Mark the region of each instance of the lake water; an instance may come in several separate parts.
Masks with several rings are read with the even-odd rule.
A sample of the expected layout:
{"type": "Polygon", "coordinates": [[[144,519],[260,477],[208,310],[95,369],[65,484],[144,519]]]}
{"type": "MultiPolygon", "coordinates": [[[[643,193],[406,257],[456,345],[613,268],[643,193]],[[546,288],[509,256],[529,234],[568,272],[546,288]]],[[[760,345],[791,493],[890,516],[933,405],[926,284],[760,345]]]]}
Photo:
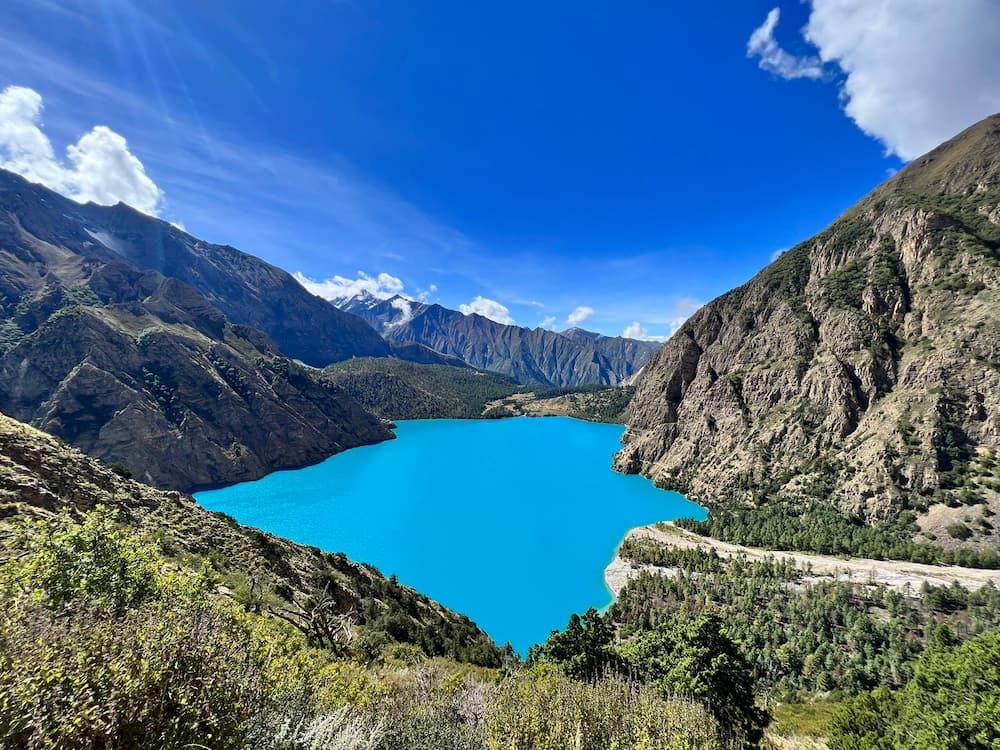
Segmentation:
{"type": "Polygon", "coordinates": [[[632,527],[685,516],[704,518],[704,510],[675,493],[659,490],[643,477],[619,475],[610,466],[624,428],[563,418],[548,417],[493,420],[419,420],[398,422],[397,440],[349,450],[308,468],[274,473],[256,481],[198,493],[195,498],[205,507],[230,514],[245,524],[371,564],[445,605],[472,618],[499,643],[510,642],[521,653],[565,624],[571,613],[608,605],[612,598],[603,582],[603,571],[625,533],[632,527]]]}

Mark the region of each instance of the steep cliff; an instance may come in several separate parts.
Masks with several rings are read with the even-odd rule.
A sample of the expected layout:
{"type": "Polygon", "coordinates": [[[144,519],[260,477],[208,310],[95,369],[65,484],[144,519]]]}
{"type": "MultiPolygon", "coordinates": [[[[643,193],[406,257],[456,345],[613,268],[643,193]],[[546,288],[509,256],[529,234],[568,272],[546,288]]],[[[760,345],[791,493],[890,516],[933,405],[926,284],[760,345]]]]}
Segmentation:
{"type": "Polygon", "coordinates": [[[996,459],[1000,433],[1000,116],[991,116],[908,166],[818,235],[783,254],[748,283],[711,302],[694,315],[650,360],[632,403],[626,443],[615,462],[620,470],[641,473],[711,505],[734,506],[780,501],[829,503],[870,523],[895,518],[904,508],[916,511],[927,541],[994,545],[998,537],[987,519],[1000,505],[1000,468],[996,459]],[[972,520],[974,528],[939,539],[943,530],[972,520]]]}
{"type": "Polygon", "coordinates": [[[388,356],[390,347],[362,320],[309,293],[287,272],[229,246],[213,244],[194,237],[168,223],[143,214],[122,203],[111,207],[92,204],[79,204],[9,172],[0,169],[0,215],[7,228],[0,227],[0,237],[10,238],[14,224],[55,248],[69,250],[81,259],[97,257],[107,260],[117,260],[141,271],[152,271],[186,282],[233,322],[265,331],[284,355],[317,367],[353,356],[388,356]]]}

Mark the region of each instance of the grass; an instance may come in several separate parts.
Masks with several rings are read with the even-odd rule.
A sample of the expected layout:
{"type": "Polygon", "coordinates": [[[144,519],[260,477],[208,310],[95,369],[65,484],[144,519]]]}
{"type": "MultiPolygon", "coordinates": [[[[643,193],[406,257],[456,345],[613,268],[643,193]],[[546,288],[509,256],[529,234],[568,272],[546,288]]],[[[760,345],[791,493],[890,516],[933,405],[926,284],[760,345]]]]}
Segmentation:
{"type": "Polygon", "coordinates": [[[832,698],[803,703],[782,703],[775,706],[772,711],[772,721],[769,731],[780,736],[802,736],[816,738],[820,738],[828,736],[830,720],[835,712],[840,708],[842,702],[837,699],[832,698]]]}

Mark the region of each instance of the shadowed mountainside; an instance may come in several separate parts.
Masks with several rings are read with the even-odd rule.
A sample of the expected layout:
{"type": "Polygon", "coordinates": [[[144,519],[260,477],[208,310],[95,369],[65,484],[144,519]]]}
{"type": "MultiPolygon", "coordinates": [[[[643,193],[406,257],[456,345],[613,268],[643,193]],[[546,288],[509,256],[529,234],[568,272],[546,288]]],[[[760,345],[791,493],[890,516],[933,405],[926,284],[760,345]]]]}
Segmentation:
{"type": "MultiPolygon", "coordinates": [[[[81,215],[97,208],[79,205],[0,170],[0,410],[57,435],[100,459],[126,466],[144,481],[177,489],[256,478],[272,470],[312,463],[340,450],[392,436],[384,426],[348,396],[318,381],[315,372],[282,356],[273,341],[263,332],[234,323],[186,282],[133,267],[99,239],[101,233],[86,229],[81,215]]],[[[364,322],[335,310],[365,330],[364,322]]]]}

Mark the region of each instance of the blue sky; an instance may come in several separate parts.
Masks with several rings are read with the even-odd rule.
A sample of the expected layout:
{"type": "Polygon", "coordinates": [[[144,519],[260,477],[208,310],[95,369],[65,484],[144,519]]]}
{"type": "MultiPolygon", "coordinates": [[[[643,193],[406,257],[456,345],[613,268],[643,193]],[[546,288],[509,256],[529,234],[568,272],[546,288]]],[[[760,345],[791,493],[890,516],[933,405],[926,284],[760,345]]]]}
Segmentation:
{"type": "Polygon", "coordinates": [[[1000,13],[994,0],[966,0],[942,18],[944,3],[905,0],[832,0],[694,3],[636,2],[336,2],[262,3],[7,0],[0,11],[0,87],[21,86],[39,97],[0,114],[0,164],[26,142],[41,149],[26,117],[48,138],[59,172],[52,185],[78,197],[127,197],[205,239],[232,245],[315,280],[386,274],[400,281],[381,285],[458,308],[480,297],[506,308],[476,306],[524,325],[565,326],[574,309],[585,327],[615,335],[626,329],[660,337],[695,306],[748,279],[779,250],[809,237],[905,161],[1000,107],[1000,13]],[[120,178],[140,161],[145,175],[120,178]]]}

